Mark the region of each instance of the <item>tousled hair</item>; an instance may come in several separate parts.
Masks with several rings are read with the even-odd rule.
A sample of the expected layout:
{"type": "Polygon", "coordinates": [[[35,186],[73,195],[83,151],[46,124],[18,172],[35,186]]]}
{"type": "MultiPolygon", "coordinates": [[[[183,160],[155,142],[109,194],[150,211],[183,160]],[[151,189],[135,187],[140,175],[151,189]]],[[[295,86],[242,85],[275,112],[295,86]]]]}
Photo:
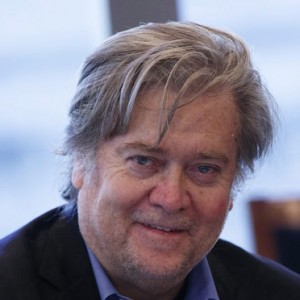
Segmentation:
{"type": "MultiPolygon", "coordinates": [[[[150,23],[118,33],[107,39],[84,63],[76,92],[73,98],[69,114],[70,121],[66,131],[66,138],[64,146],[64,153],[72,158],[75,155],[87,155],[95,152],[101,143],[118,135],[124,134],[127,130],[131,115],[139,94],[148,89],[159,87],[163,89],[162,108],[168,91],[176,92],[176,97],[168,112],[168,118],[164,121],[160,120],[158,144],[161,141],[176,110],[182,103],[183,99],[190,101],[201,94],[225,91],[230,92],[234,97],[240,120],[240,130],[237,141],[238,153],[238,166],[237,179],[244,178],[249,171],[253,173],[255,161],[263,157],[270,149],[274,136],[274,127],[276,116],[273,106],[272,97],[264,85],[259,74],[252,64],[248,48],[242,40],[233,34],[216,29],[189,22],[169,22],[167,23],[150,23]]],[[[62,196],[69,201],[77,199],[77,192],[69,179],[62,196]]]]}

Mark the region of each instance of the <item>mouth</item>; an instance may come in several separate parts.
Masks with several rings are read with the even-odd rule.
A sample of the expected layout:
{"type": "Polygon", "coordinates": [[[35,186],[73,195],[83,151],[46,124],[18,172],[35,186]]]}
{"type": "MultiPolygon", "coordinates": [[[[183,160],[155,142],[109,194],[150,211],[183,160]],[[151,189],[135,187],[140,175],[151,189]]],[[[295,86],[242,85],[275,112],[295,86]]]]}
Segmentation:
{"type": "Polygon", "coordinates": [[[184,231],[182,230],[177,228],[165,226],[158,225],[152,224],[146,224],[142,223],[144,224],[140,224],[148,228],[169,233],[178,233],[184,231]]]}
{"type": "Polygon", "coordinates": [[[150,249],[151,251],[155,251],[155,253],[164,253],[164,255],[171,255],[171,253],[176,253],[179,248],[183,245],[188,238],[187,231],[177,226],[169,224],[141,222],[137,222],[135,228],[134,233],[135,241],[138,245],[144,249],[150,249]]]}
{"type": "Polygon", "coordinates": [[[185,235],[191,235],[190,230],[193,228],[189,220],[182,218],[177,218],[166,216],[158,216],[154,214],[149,214],[145,215],[140,213],[133,216],[133,222],[141,231],[142,235],[146,235],[150,238],[154,237],[161,238],[181,238],[185,235]]]}

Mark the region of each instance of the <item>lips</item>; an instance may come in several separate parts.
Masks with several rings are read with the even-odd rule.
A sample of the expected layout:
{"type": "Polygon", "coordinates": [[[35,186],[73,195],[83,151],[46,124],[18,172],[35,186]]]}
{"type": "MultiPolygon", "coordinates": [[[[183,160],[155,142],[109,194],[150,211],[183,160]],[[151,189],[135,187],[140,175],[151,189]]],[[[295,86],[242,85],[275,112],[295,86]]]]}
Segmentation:
{"type": "Polygon", "coordinates": [[[178,231],[180,230],[168,228],[167,227],[163,227],[155,225],[148,224],[144,224],[145,226],[153,228],[159,230],[167,232],[178,231]]]}
{"type": "Polygon", "coordinates": [[[132,230],[133,238],[134,243],[138,245],[138,249],[147,249],[152,252],[153,250],[156,254],[159,253],[165,253],[162,255],[170,255],[170,253],[175,253],[185,242],[189,235],[188,229],[181,224],[176,223],[168,222],[168,220],[153,220],[141,221],[137,222],[134,222],[134,226],[132,226],[132,230]]]}
{"type": "Polygon", "coordinates": [[[185,232],[189,233],[192,227],[193,227],[189,221],[185,219],[176,217],[176,219],[174,218],[170,218],[169,216],[165,216],[157,217],[157,215],[149,215],[135,214],[133,217],[134,223],[138,224],[145,228],[147,228],[150,230],[156,230],[157,232],[172,233],[181,233],[185,232]]]}
{"type": "Polygon", "coordinates": [[[171,233],[179,233],[184,231],[185,229],[182,228],[178,226],[172,226],[159,224],[147,223],[141,222],[143,223],[139,223],[143,226],[150,229],[154,229],[162,232],[171,233]]]}

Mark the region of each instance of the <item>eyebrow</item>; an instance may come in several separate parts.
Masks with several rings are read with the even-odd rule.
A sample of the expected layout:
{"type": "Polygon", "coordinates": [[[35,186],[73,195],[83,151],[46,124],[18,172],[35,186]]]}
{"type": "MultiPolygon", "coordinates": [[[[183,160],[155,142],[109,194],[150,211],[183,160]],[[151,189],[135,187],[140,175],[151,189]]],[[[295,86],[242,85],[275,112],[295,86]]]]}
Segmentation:
{"type": "Polygon", "coordinates": [[[221,161],[226,164],[229,160],[227,156],[224,154],[213,152],[200,152],[197,157],[201,158],[202,159],[213,160],[217,160],[221,161]]]}
{"type": "Polygon", "coordinates": [[[154,145],[148,145],[143,143],[137,142],[133,142],[131,143],[126,143],[118,148],[117,147],[117,152],[119,153],[123,151],[125,151],[129,149],[136,150],[141,150],[146,152],[150,152],[160,154],[166,153],[165,152],[163,149],[159,148],[154,145]]]}
{"type": "MultiPolygon", "coordinates": [[[[169,153],[168,152],[161,148],[156,146],[157,145],[148,145],[143,143],[137,142],[133,142],[131,143],[125,143],[125,145],[120,146],[117,150],[118,153],[120,153],[127,150],[138,150],[161,155],[165,154],[169,153]]],[[[214,152],[204,152],[200,151],[202,152],[198,152],[194,155],[196,159],[215,160],[221,161],[226,164],[229,160],[226,154],[214,152]]]]}

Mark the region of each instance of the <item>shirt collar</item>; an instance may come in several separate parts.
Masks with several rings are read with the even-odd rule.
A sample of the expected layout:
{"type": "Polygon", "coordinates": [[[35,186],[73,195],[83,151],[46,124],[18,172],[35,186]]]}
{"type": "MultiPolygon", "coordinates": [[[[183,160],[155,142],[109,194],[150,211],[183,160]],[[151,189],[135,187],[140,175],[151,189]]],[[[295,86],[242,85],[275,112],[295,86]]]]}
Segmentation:
{"type": "Polygon", "coordinates": [[[205,257],[194,267],[188,276],[187,281],[186,293],[184,299],[185,300],[219,300],[217,290],[215,284],[208,262],[207,258],[205,257]]]}
{"type": "MultiPolygon", "coordinates": [[[[188,276],[187,281],[186,290],[184,300],[219,300],[216,288],[208,262],[206,258],[204,258],[194,267],[188,276]]],[[[87,248],[88,252],[94,274],[99,292],[101,299],[106,300],[113,295],[117,295],[117,299],[123,300],[131,300],[124,296],[120,295],[108,277],[105,271],[92,251],[88,246],[87,248]]]]}
{"type": "Polygon", "coordinates": [[[123,299],[130,300],[130,299],[126,297],[119,294],[109,278],[106,273],[102,266],[92,251],[88,246],[87,248],[92,267],[96,281],[98,289],[101,299],[106,300],[111,296],[114,295],[118,296],[118,299],[123,300],[123,299]]]}

